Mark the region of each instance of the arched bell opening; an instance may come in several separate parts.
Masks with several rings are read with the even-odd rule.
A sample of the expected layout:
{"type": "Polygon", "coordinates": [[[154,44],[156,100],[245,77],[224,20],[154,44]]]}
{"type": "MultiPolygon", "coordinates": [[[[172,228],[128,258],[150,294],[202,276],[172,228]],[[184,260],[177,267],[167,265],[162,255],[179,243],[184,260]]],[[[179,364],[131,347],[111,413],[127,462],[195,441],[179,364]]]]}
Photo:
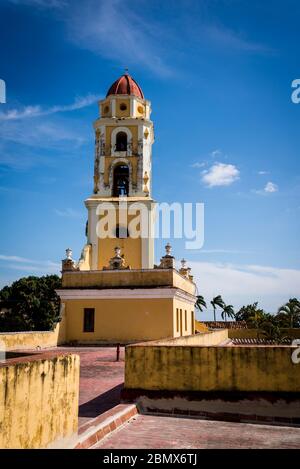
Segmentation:
{"type": "Polygon", "coordinates": [[[129,168],[128,166],[124,164],[120,164],[115,167],[113,173],[113,197],[126,196],[130,195],[129,194],[129,168]]]}
{"type": "Polygon", "coordinates": [[[117,133],[116,138],[116,151],[127,151],[128,141],[127,135],[125,132],[121,131],[117,133]]]}

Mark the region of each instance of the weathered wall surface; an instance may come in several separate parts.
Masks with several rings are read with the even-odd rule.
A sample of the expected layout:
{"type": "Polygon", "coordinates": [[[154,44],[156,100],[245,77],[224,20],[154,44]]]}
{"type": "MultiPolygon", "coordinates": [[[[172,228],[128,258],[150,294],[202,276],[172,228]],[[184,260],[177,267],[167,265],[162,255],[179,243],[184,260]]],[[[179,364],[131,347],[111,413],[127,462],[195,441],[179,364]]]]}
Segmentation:
{"type": "MultiPolygon", "coordinates": [[[[243,329],[228,329],[228,334],[229,338],[249,338],[254,339],[260,337],[262,337],[261,332],[259,329],[251,329],[245,328],[243,329]]],[[[294,328],[292,329],[282,329],[283,335],[288,337],[299,338],[300,338],[300,328],[294,328]]]]}
{"type": "Polygon", "coordinates": [[[20,350],[35,349],[44,349],[54,347],[61,344],[65,343],[66,339],[66,326],[64,316],[62,322],[58,323],[53,331],[40,331],[18,332],[0,333],[0,351],[20,350]]]}
{"type": "Polygon", "coordinates": [[[56,440],[69,437],[77,431],[78,425],[79,370],[79,355],[68,354],[45,358],[31,357],[26,359],[25,357],[13,363],[0,364],[0,448],[43,448],[56,440]]]}
{"type": "Polygon", "coordinates": [[[228,330],[224,329],[222,330],[214,331],[210,331],[194,335],[184,336],[172,339],[161,340],[153,342],[153,345],[172,345],[181,346],[202,345],[209,346],[216,345],[220,344],[228,339],[228,330]]]}
{"type": "Polygon", "coordinates": [[[291,357],[293,348],[286,346],[260,346],[256,347],[238,346],[223,346],[161,345],[152,343],[150,344],[133,345],[126,347],[125,374],[125,388],[130,389],[160,390],[197,391],[245,391],[300,392],[300,364],[292,364],[291,357]]]}
{"type": "Polygon", "coordinates": [[[169,286],[178,288],[193,295],[195,294],[195,284],[181,275],[174,269],[149,269],[137,270],[134,269],[130,270],[109,270],[105,271],[101,270],[97,271],[77,271],[71,272],[67,271],[63,272],[62,279],[62,288],[104,288],[131,287],[137,288],[142,287],[169,286]]]}

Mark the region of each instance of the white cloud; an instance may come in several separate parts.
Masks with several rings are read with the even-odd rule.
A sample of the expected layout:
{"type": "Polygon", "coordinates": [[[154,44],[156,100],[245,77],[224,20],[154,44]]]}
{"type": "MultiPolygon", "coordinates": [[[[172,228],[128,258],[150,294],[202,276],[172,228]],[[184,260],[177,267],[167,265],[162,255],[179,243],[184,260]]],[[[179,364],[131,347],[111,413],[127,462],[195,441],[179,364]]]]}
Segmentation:
{"type": "Polygon", "coordinates": [[[76,97],[74,102],[69,105],[56,105],[44,110],[39,105],[31,106],[27,106],[22,109],[12,109],[5,112],[0,112],[0,121],[4,121],[17,120],[26,118],[35,117],[45,116],[61,112],[68,112],[80,109],[88,106],[98,101],[102,97],[99,95],[89,94],[84,97],[76,97]]]}
{"type": "Polygon", "coordinates": [[[222,186],[226,186],[230,185],[235,181],[239,179],[240,172],[235,165],[229,164],[220,163],[216,163],[210,167],[209,170],[202,171],[202,182],[209,187],[222,186]]]}
{"type": "Polygon", "coordinates": [[[243,265],[202,262],[187,262],[192,269],[192,273],[199,288],[199,294],[203,295],[208,303],[213,296],[221,294],[225,302],[234,305],[236,309],[241,307],[244,304],[252,303],[256,301],[269,312],[276,312],[278,307],[285,302],[291,297],[299,296],[300,274],[300,270],[296,269],[279,268],[259,265],[243,265]]]}
{"type": "Polygon", "coordinates": [[[269,174],[269,171],[258,171],[259,176],[260,175],[264,175],[269,174]]]}
{"type": "Polygon", "coordinates": [[[265,187],[264,190],[267,193],[273,193],[278,191],[278,186],[272,182],[268,182],[265,187]]]}
{"type": "Polygon", "coordinates": [[[216,149],[217,150],[213,150],[210,154],[211,157],[214,158],[222,155],[222,152],[220,150],[216,149]]]}

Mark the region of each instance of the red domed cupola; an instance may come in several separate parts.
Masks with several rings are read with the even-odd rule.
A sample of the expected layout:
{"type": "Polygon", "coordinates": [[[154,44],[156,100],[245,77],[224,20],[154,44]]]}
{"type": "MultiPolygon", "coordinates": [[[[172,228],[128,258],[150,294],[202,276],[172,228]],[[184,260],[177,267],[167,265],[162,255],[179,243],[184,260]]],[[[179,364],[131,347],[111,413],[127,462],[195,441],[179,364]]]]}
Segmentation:
{"type": "Polygon", "coordinates": [[[106,95],[107,98],[110,95],[133,95],[138,97],[144,100],[144,96],[142,91],[140,87],[137,83],[129,74],[125,73],[114,82],[109,89],[106,95]]]}

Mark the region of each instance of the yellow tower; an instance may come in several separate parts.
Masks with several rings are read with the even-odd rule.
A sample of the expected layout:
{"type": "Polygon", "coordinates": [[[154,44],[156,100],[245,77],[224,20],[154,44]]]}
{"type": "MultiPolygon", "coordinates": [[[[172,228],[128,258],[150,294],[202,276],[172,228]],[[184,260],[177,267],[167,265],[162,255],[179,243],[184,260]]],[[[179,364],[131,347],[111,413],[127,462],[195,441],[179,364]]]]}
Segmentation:
{"type": "Polygon", "coordinates": [[[166,253],[161,259],[159,265],[154,265],[154,218],[155,204],[151,196],[151,154],[154,138],[150,102],[146,100],[139,85],[126,73],[111,86],[105,99],[99,101],[100,117],[94,122],[95,138],[94,192],[85,202],[88,212],[87,242],[78,262],[73,260],[71,249],[66,249],[66,257],[62,262],[62,287],[58,292],[61,299],[62,320],[60,326],[64,332],[66,342],[91,343],[125,343],[194,334],[195,330],[194,312],[195,296],[195,287],[189,268],[184,265],[177,272],[170,245],[166,244],[166,253]]]}
{"type": "Polygon", "coordinates": [[[126,264],[133,269],[144,269],[153,268],[154,260],[154,209],[155,205],[151,197],[151,184],[152,172],[151,168],[152,146],[154,139],[153,124],[150,119],[151,109],[150,102],[145,99],[142,90],[132,77],[126,73],[113,83],[108,91],[105,99],[99,101],[100,117],[94,122],[95,138],[94,194],[85,201],[88,212],[88,243],[91,247],[91,255],[90,268],[94,270],[100,270],[108,266],[116,245],[120,248],[126,264]],[[135,229],[135,236],[131,231],[135,229]]]}

